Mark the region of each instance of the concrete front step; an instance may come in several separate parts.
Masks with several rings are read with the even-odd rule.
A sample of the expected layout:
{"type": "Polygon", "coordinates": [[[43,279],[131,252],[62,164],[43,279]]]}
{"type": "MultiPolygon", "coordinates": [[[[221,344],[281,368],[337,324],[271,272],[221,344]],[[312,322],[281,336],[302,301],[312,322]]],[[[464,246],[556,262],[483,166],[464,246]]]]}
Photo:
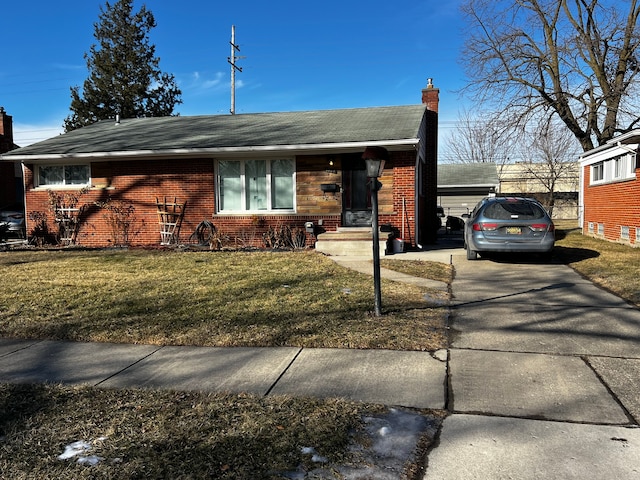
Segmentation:
{"type": "MultiPolygon", "coordinates": [[[[318,252],[333,256],[373,256],[373,237],[371,228],[364,228],[360,227],[354,228],[344,227],[340,227],[336,232],[325,232],[318,235],[315,247],[318,252]]],[[[387,252],[387,243],[392,234],[388,232],[380,232],[379,237],[380,256],[393,252],[387,252]]]]}

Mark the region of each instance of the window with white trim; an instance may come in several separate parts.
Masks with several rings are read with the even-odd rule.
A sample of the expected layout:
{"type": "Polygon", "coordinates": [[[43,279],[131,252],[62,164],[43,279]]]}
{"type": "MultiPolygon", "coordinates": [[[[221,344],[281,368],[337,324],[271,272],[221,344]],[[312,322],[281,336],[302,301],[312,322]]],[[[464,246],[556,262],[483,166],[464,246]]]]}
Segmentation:
{"type": "Polygon", "coordinates": [[[591,183],[599,182],[604,180],[604,162],[599,162],[594,164],[593,164],[591,168],[591,183]]]}
{"type": "Polygon", "coordinates": [[[230,212],[293,211],[295,207],[294,203],[295,195],[295,160],[285,159],[226,160],[218,160],[217,165],[217,185],[218,211],[223,213],[230,212]]]}
{"type": "Polygon", "coordinates": [[[622,178],[624,175],[624,157],[622,156],[618,156],[620,157],[617,157],[612,160],[614,169],[613,176],[614,179],[622,178]]]}
{"type": "Polygon", "coordinates": [[[628,241],[630,238],[630,227],[628,226],[621,226],[620,229],[621,229],[620,234],[620,238],[628,241]]]}
{"type": "Polygon", "coordinates": [[[37,186],[41,187],[86,186],[90,184],[90,165],[86,164],[72,164],[70,165],[41,165],[37,166],[37,174],[36,172],[37,186]]]}
{"type": "Polygon", "coordinates": [[[629,153],[616,156],[616,157],[595,163],[591,165],[591,178],[590,183],[595,184],[611,182],[635,178],[636,158],[635,154],[629,153]]]}

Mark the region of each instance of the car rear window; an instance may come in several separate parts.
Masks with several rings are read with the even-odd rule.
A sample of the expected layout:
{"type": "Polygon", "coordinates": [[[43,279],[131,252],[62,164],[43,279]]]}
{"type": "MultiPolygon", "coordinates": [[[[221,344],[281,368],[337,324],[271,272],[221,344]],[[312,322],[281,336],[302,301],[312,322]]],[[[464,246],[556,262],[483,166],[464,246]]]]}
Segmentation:
{"type": "Polygon", "coordinates": [[[487,206],[483,214],[486,218],[503,220],[515,218],[522,220],[531,220],[545,218],[545,210],[535,203],[523,201],[505,201],[503,202],[496,202],[487,206]]]}

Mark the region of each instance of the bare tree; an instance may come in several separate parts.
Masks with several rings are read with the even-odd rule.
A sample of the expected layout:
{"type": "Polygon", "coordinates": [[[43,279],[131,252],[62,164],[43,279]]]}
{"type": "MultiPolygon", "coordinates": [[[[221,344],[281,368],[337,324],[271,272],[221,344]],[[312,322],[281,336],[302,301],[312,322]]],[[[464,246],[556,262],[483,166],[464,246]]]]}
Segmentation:
{"type": "Polygon", "coordinates": [[[501,110],[513,125],[521,126],[542,112],[549,118],[557,116],[577,139],[585,152],[597,144],[603,144],[617,133],[629,131],[639,122],[636,77],[640,69],[639,51],[640,43],[638,20],[640,9],[639,0],[464,0],[462,10],[470,25],[463,61],[470,81],[468,90],[477,101],[493,103],[491,109],[501,110]]]}
{"type": "Polygon", "coordinates": [[[579,171],[577,160],[579,153],[579,146],[570,131],[554,122],[545,122],[540,124],[534,132],[521,138],[521,142],[519,146],[521,161],[518,162],[524,182],[529,184],[528,188],[535,190],[535,193],[544,194],[543,200],[551,213],[555,204],[557,193],[561,191],[568,192],[577,192],[579,180],[579,171]]]}
{"type": "Polygon", "coordinates": [[[442,163],[481,163],[494,162],[498,164],[507,162],[509,158],[509,147],[510,143],[508,132],[503,129],[500,119],[494,114],[486,114],[476,113],[473,117],[469,111],[462,111],[459,115],[456,126],[444,139],[442,148],[439,157],[442,163]]]}

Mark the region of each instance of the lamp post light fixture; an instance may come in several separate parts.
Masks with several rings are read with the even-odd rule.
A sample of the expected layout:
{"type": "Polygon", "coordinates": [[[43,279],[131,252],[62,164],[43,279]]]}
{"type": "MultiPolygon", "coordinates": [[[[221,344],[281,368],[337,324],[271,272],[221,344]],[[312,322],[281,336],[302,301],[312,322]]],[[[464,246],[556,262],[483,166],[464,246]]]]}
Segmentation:
{"type": "Polygon", "coordinates": [[[388,151],[382,147],[367,147],[361,157],[365,160],[367,171],[367,176],[370,180],[371,184],[372,227],[373,241],[373,258],[374,296],[374,316],[381,316],[381,288],[380,265],[379,231],[378,218],[378,192],[383,185],[377,179],[382,175],[385,163],[389,158],[388,151]]]}

